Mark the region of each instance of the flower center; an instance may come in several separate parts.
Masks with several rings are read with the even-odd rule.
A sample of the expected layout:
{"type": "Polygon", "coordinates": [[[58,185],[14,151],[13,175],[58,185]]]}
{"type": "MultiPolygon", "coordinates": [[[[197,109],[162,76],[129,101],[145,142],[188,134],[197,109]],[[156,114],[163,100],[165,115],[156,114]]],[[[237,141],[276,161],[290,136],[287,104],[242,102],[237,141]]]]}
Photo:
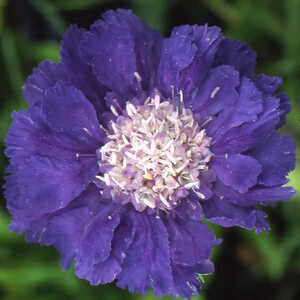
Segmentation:
{"type": "Polygon", "coordinates": [[[126,203],[131,202],[139,212],[147,208],[168,210],[177,205],[179,200],[187,196],[190,189],[196,191],[200,186],[199,174],[206,169],[212,155],[209,149],[211,139],[205,135],[205,130],[200,128],[194,119],[191,111],[181,106],[174,106],[169,98],[163,102],[158,94],[154,98],[148,98],[144,105],[136,106],[129,102],[126,103],[126,112],[115,121],[111,121],[111,134],[108,135],[109,141],[99,149],[100,157],[99,165],[109,165],[105,173],[96,177],[106,184],[110,189],[113,200],[118,201],[121,197],[126,203]]]}

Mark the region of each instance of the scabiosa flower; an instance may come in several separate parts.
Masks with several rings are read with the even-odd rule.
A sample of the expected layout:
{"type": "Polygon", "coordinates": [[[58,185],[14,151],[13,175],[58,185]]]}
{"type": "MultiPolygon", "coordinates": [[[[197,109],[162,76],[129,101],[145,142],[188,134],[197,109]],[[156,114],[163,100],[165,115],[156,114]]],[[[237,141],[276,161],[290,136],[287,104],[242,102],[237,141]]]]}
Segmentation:
{"type": "Polygon", "coordinates": [[[287,182],[285,177],[295,166],[295,146],[291,138],[282,136],[275,131],[284,124],[289,108],[289,98],[283,93],[273,96],[281,81],[278,77],[254,76],[255,53],[245,44],[223,38],[218,27],[200,26],[182,26],[174,29],[170,37],[165,39],[149,28],[128,10],[108,11],[86,31],[75,26],[69,28],[63,39],[60,63],[42,62],[28,79],[23,90],[29,109],[13,114],[14,121],[6,138],[6,153],[10,160],[6,185],[7,206],[12,216],[11,229],[18,233],[26,232],[26,241],[56,246],[62,255],[61,264],[65,270],[75,259],[75,273],[95,285],[115,281],[119,287],[144,294],[152,287],[157,297],[166,294],[188,298],[198,293],[201,285],[197,275],[212,272],[214,268],[209,260],[212,247],[219,242],[203,222],[202,218],[223,226],[240,226],[260,232],[267,228],[264,214],[257,206],[291,198],[294,192],[292,188],[281,186],[287,182]]]}

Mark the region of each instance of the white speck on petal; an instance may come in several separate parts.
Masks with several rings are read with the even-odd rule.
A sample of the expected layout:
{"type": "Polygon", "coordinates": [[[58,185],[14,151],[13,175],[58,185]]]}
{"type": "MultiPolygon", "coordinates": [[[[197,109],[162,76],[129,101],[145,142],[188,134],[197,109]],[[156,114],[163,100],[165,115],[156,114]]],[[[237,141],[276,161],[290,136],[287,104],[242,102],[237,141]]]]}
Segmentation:
{"type": "Polygon", "coordinates": [[[140,82],[142,81],[142,78],[138,72],[134,72],[134,75],[139,83],[140,82]]]}
{"type": "Polygon", "coordinates": [[[216,96],[220,89],[219,85],[218,87],[215,87],[210,96],[212,100],[215,96],[216,96]]]}

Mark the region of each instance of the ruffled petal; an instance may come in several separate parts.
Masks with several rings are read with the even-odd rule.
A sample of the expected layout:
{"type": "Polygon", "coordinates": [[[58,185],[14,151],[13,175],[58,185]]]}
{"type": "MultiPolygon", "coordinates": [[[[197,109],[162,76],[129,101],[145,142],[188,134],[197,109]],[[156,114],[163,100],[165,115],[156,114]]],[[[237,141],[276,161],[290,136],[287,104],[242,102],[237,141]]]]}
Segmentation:
{"type": "Polygon", "coordinates": [[[104,135],[100,128],[94,107],[90,104],[82,92],[72,86],[59,82],[52,88],[51,88],[46,92],[43,103],[42,110],[46,118],[46,122],[55,133],[61,134],[66,136],[73,140],[80,142],[81,145],[87,144],[87,148],[95,149],[99,145],[99,141],[104,140],[104,135]]]}
{"type": "Polygon", "coordinates": [[[231,106],[226,107],[223,111],[218,114],[215,119],[208,123],[206,130],[207,135],[213,138],[213,142],[216,143],[219,138],[231,128],[237,127],[244,123],[257,121],[258,114],[262,112],[263,106],[263,102],[262,93],[257,89],[255,85],[251,80],[246,77],[242,77],[239,89],[239,96],[236,102],[231,106]]]}
{"type": "Polygon", "coordinates": [[[260,74],[255,78],[255,82],[257,86],[264,94],[268,95],[272,95],[279,87],[282,83],[282,79],[279,77],[273,76],[273,77],[262,74],[260,74]]]}
{"type": "Polygon", "coordinates": [[[48,61],[44,61],[40,63],[38,67],[34,69],[32,74],[27,78],[26,82],[23,87],[23,92],[25,100],[31,105],[38,104],[36,105],[41,105],[45,92],[50,88],[54,86],[57,81],[62,81],[69,82],[69,75],[64,67],[61,63],[57,63],[48,61]]]}
{"type": "Polygon", "coordinates": [[[23,88],[23,93],[25,98],[29,104],[41,105],[45,94],[48,89],[54,86],[57,82],[61,81],[72,85],[80,90],[94,106],[97,112],[103,111],[105,108],[104,104],[102,100],[107,89],[98,81],[92,71],[91,66],[86,63],[82,58],[79,48],[80,43],[86,31],[84,29],[80,29],[75,25],[71,25],[65,34],[62,42],[61,53],[61,63],[55,63],[47,61],[42,62],[38,67],[33,70],[33,74],[29,76],[23,88]]]}
{"type": "Polygon", "coordinates": [[[93,72],[91,67],[82,57],[80,50],[80,43],[86,33],[86,29],[79,28],[75,25],[71,25],[66,32],[62,41],[61,50],[61,62],[68,75],[68,78],[71,84],[81,91],[85,96],[94,106],[97,112],[103,111],[105,108],[103,98],[107,89],[98,81],[93,72]]]}
{"type": "Polygon", "coordinates": [[[175,214],[181,218],[183,219],[187,218],[196,221],[201,221],[203,216],[203,213],[201,205],[199,203],[199,198],[194,192],[192,193],[191,193],[183,200],[181,204],[179,204],[176,208],[175,214]]]}
{"type": "Polygon", "coordinates": [[[231,106],[238,101],[238,94],[236,88],[239,84],[239,74],[232,67],[228,66],[221,66],[210,70],[208,75],[204,82],[200,86],[199,91],[194,101],[185,101],[186,105],[191,108],[194,113],[194,117],[201,123],[201,120],[205,120],[210,117],[231,106]]]}
{"type": "Polygon", "coordinates": [[[61,254],[62,256],[60,263],[65,270],[70,267],[73,259],[79,246],[80,240],[85,228],[88,223],[91,216],[89,212],[88,203],[90,201],[98,201],[99,195],[93,185],[91,186],[76,199],[67,207],[52,214],[45,215],[41,218],[34,220],[30,225],[26,233],[26,242],[37,242],[43,245],[54,245],[61,254]]]}
{"type": "Polygon", "coordinates": [[[23,162],[13,166],[8,171],[13,171],[12,175],[9,175],[6,187],[7,208],[14,217],[14,221],[10,228],[19,232],[18,227],[46,213],[50,213],[60,209],[66,206],[74,199],[81,194],[97,173],[97,167],[94,160],[87,159],[82,162],[58,159],[35,155],[33,155],[24,159],[23,162]],[[15,188],[15,191],[10,190],[15,188]],[[20,220],[21,224],[18,224],[20,220]]]}
{"type": "Polygon", "coordinates": [[[256,54],[247,44],[242,42],[238,40],[230,40],[226,38],[223,38],[219,46],[217,51],[214,66],[223,65],[229,65],[234,67],[241,75],[245,75],[251,77],[253,76],[254,70],[256,63],[256,54]]]}
{"type": "Polygon", "coordinates": [[[279,99],[272,97],[268,97],[264,99],[263,110],[260,114],[256,122],[246,123],[238,127],[232,128],[219,139],[212,147],[213,153],[218,154],[223,154],[227,153],[229,154],[242,152],[253,149],[264,140],[270,136],[276,129],[276,127],[280,120],[280,115],[279,106],[280,102],[279,99]]]}
{"type": "Polygon", "coordinates": [[[136,234],[133,242],[127,252],[127,255],[124,261],[122,271],[118,276],[117,285],[122,288],[128,287],[129,292],[138,292],[144,294],[148,291],[149,287],[152,286],[156,296],[159,297],[165,294],[173,295],[173,280],[170,262],[170,258],[168,238],[168,234],[165,226],[161,220],[156,218],[155,215],[151,215],[135,213],[135,222],[136,234]]]}
{"type": "Polygon", "coordinates": [[[286,93],[282,92],[283,93],[278,93],[277,97],[280,99],[280,108],[279,106],[280,112],[280,120],[277,126],[277,128],[279,128],[286,124],[286,116],[291,110],[290,99],[286,93]]]}
{"type": "Polygon", "coordinates": [[[81,92],[71,86],[65,85],[61,82],[56,84],[53,88],[48,89],[46,94],[43,98],[43,113],[38,105],[33,105],[24,111],[12,113],[14,121],[9,130],[5,140],[7,148],[5,154],[16,162],[22,163],[23,159],[33,154],[43,155],[60,159],[77,160],[76,155],[82,153],[95,155],[95,151],[103,142],[104,136],[99,126],[95,112],[92,105],[88,102],[81,92]]]}
{"type": "Polygon", "coordinates": [[[295,191],[292,187],[274,187],[270,188],[256,188],[252,189],[242,197],[238,200],[242,200],[244,198],[243,202],[248,204],[252,204],[253,206],[256,204],[266,205],[269,204],[273,205],[279,201],[289,200],[290,199],[294,196],[296,192],[295,191]]]}
{"type": "Polygon", "coordinates": [[[170,218],[165,222],[168,230],[170,243],[170,249],[173,263],[187,266],[191,266],[201,262],[209,258],[211,254],[212,247],[216,245],[216,241],[214,239],[214,235],[205,224],[202,224],[201,221],[195,221],[191,219],[185,218],[186,219],[178,218],[170,218]]]}
{"type": "Polygon", "coordinates": [[[269,204],[273,205],[279,201],[288,200],[294,196],[295,192],[292,187],[279,187],[265,188],[260,186],[256,186],[252,188],[246,193],[240,193],[230,187],[226,186],[219,181],[215,182],[215,190],[214,188],[215,195],[222,199],[226,198],[226,201],[230,201],[232,203],[240,206],[253,208],[258,205],[265,205],[269,204]]]}
{"type": "Polygon", "coordinates": [[[170,37],[164,41],[158,72],[157,85],[161,92],[167,97],[172,97],[172,86],[178,90],[183,90],[184,97],[188,99],[191,98],[193,93],[197,90],[200,83],[206,76],[213,62],[216,50],[220,41],[220,30],[218,27],[200,26],[195,25],[191,26],[186,25],[175,28],[170,37]]]}
{"type": "Polygon", "coordinates": [[[216,174],[224,184],[230,186],[236,190],[242,193],[247,192],[250,187],[254,186],[257,182],[258,175],[261,173],[262,169],[261,165],[253,158],[249,156],[238,154],[234,154],[224,158],[218,157],[214,158],[211,167],[216,173],[216,174]]]}
{"type": "Polygon", "coordinates": [[[127,252],[127,255],[125,259],[123,264],[122,271],[118,276],[117,286],[124,288],[128,287],[129,292],[136,292],[145,295],[150,287],[150,282],[148,277],[150,268],[150,260],[149,253],[151,253],[152,246],[151,239],[151,234],[150,230],[147,216],[144,214],[135,214],[134,218],[135,226],[135,235],[134,240],[127,252]]]}
{"type": "MultiPolygon", "coordinates": [[[[109,256],[111,252],[112,242],[115,230],[120,222],[120,217],[118,213],[116,213],[117,209],[116,205],[109,203],[103,203],[97,214],[93,217],[91,221],[86,227],[82,238],[80,244],[76,258],[76,263],[75,267],[77,276],[83,278],[90,280],[94,283],[93,278],[94,274],[93,272],[94,266],[100,263],[105,261],[109,256]]],[[[100,193],[99,196],[100,199],[100,193]]]]}
{"type": "Polygon", "coordinates": [[[209,261],[204,261],[192,266],[185,266],[178,264],[174,264],[172,265],[174,281],[176,290],[176,295],[179,295],[180,297],[190,299],[192,296],[200,294],[200,289],[202,285],[198,277],[198,274],[208,274],[213,272],[214,268],[213,264],[209,261]]]}
{"type": "MultiPolygon", "coordinates": [[[[265,95],[270,96],[274,93],[275,93],[282,83],[282,79],[279,77],[274,76],[272,77],[263,74],[259,74],[255,79],[256,86],[262,91],[265,95]]],[[[275,96],[280,100],[280,107],[279,105],[280,115],[280,120],[278,124],[277,125],[277,129],[281,127],[285,124],[286,119],[286,115],[291,111],[290,99],[286,93],[279,93],[275,96]]]]}
{"type": "MultiPolygon", "coordinates": [[[[27,110],[14,114],[14,120],[6,139],[7,148],[6,154],[10,159],[13,171],[8,180],[13,182],[18,192],[14,193],[8,191],[8,207],[12,214],[36,217],[44,213],[52,212],[65,206],[82,192],[98,172],[97,162],[95,152],[101,141],[101,134],[93,107],[77,89],[58,83],[52,88],[48,89],[42,103],[42,109],[46,111],[44,115],[39,105],[33,105],[27,110]],[[92,157],[79,158],[75,155],[82,153],[92,153],[92,157]]],[[[7,186],[8,190],[13,188],[13,184],[7,186]]]]}
{"type": "Polygon", "coordinates": [[[252,151],[251,150],[251,155],[259,162],[262,167],[262,172],[258,179],[258,183],[267,186],[273,186],[285,184],[287,181],[286,177],[290,171],[292,171],[295,167],[296,146],[292,138],[288,136],[282,136],[277,133],[275,133],[271,136],[252,151]]]}
{"type": "Polygon", "coordinates": [[[133,97],[144,88],[148,88],[153,85],[158,61],[158,54],[161,42],[161,37],[156,33],[150,29],[128,10],[117,10],[116,12],[112,11],[108,11],[102,16],[103,20],[97,21],[91,28],[90,32],[86,33],[81,45],[82,52],[86,60],[92,67],[95,74],[100,82],[105,86],[127,99],[133,97]]]}
{"type": "Polygon", "coordinates": [[[130,211],[126,210],[121,216],[121,220],[118,226],[115,230],[114,236],[112,242],[111,251],[109,257],[104,261],[100,263],[93,265],[90,272],[84,277],[89,280],[91,284],[95,285],[109,283],[116,279],[117,275],[121,272],[123,262],[127,254],[126,253],[133,240],[135,233],[134,221],[131,215],[132,215],[130,211]]]}
{"type": "Polygon", "coordinates": [[[244,207],[231,203],[229,199],[224,195],[221,197],[214,196],[208,201],[202,202],[202,204],[205,215],[206,220],[225,227],[239,226],[246,229],[250,230],[256,227],[256,231],[257,233],[268,230],[268,224],[264,219],[266,215],[264,212],[255,209],[251,207],[244,207]]]}

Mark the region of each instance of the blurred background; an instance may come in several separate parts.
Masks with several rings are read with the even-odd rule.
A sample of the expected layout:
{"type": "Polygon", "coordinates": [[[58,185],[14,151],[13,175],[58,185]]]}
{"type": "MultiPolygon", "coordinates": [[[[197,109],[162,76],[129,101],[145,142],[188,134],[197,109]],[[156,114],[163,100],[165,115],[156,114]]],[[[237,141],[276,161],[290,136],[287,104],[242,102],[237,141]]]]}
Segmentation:
{"type": "MultiPolygon", "coordinates": [[[[59,60],[59,42],[68,25],[74,23],[87,28],[105,9],[130,8],[144,21],[165,35],[169,35],[172,27],[183,24],[208,24],[222,27],[224,34],[231,38],[240,39],[250,44],[258,53],[257,73],[263,72],[268,75],[275,75],[285,78],[281,91],[287,91],[292,100],[293,111],[288,117],[287,125],[282,130],[283,134],[292,135],[298,144],[300,143],[300,0],[168,0],[0,0],[0,130],[1,152],[0,156],[1,186],[4,182],[3,175],[7,161],[3,154],[3,139],[11,122],[11,111],[27,108],[20,91],[25,79],[39,62],[44,59],[59,60]]],[[[214,275],[206,276],[202,295],[192,299],[207,300],[223,299],[240,300],[281,300],[300,299],[300,194],[290,201],[267,209],[270,216],[271,233],[258,235],[236,228],[224,230],[211,226],[218,236],[224,239],[223,244],[215,249],[213,256],[216,268],[214,275]]],[[[3,197],[0,202],[0,300],[37,300],[60,299],[89,300],[140,299],[147,300],[156,299],[151,292],[144,297],[131,294],[112,285],[93,287],[86,282],[75,277],[72,270],[65,272],[61,271],[58,262],[59,257],[54,248],[24,243],[23,237],[8,231],[9,218],[3,197]]],[[[300,181],[300,167],[290,175],[290,184],[297,188],[300,181]]],[[[168,296],[162,299],[173,299],[168,296]]]]}

